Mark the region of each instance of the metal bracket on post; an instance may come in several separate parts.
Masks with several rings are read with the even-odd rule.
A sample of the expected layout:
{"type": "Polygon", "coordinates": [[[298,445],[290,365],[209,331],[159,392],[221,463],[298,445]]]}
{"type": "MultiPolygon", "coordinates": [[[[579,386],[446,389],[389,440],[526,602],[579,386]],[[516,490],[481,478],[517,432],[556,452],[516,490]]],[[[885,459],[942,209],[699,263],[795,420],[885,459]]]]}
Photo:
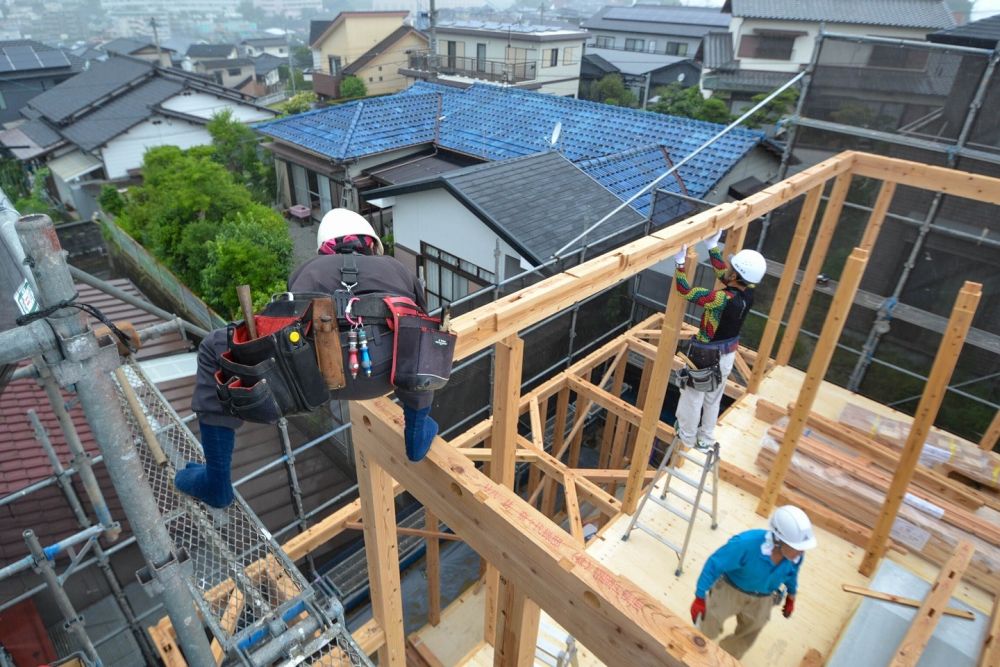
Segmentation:
{"type": "Polygon", "coordinates": [[[166,561],[145,566],[136,571],[136,577],[141,586],[151,598],[157,596],[164,592],[163,586],[159,579],[159,573],[169,566],[175,563],[180,566],[185,575],[190,578],[192,567],[187,549],[179,548],[176,554],[172,553],[166,561]]]}
{"type": "Polygon", "coordinates": [[[63,387],[68,387],[77,383],[84,377],[95,372],[111,372],[120,364],[117,348],[113,344],[98,348],[96,354],[90,353],[89,343],[97,344],[91,330],[70,338],[58,340],[58,344],[63,353],[63,360],[50,366],[54,377],[58,384],[63,387]],[[86,372],[82,361],[88,361],[86,372]]]}

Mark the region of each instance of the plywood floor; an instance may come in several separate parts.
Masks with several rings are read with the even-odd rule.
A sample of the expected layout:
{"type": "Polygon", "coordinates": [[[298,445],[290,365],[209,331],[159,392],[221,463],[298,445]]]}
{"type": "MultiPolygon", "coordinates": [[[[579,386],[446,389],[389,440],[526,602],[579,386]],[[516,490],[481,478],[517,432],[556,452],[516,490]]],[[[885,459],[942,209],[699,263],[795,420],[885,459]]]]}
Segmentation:
{"type": "MultiPolygon", "coordinates": [[[[751,666],[797,665],[808,649],[813,648],[829,656],[845,624],[860,602],[858,597],[841,591],[841,584],[868,585],[868,579],[856,572],[864,551],[823,530],[816,531],[820,547],[808,554],[800,578],[796,611],[791,619],[784,619],[778,609],[752,649],[744,656],[743,664],[751,666]]],[[[677,556],[663,545],[637,529],[627,542],[621,539],[630,517],[620,516],[588,545],[588,552],[614,572],[625,575],[681,617],[687,617],[698,575],[706,558],[732,535],[750,528],[765,527],[767,522],[755,513],[757,498],[723,482],[719,490],[719,529],[712,531],[707,514],[698,517],[682,576],[676,577],[677,556]]],[[[438,628],[426,628],[420,632],[421,638],[445,665],[492,665],[492,647],[482,643],[473,654],[468,653],[482,637],[482,593],[470,590],[458,603],[458,610],[450,607],[438,628]]],[[[754,418],[756,396],[746,396],[727,411],[716,430],[723,458],[747,470],[763,474],[753,463],[768,425],[754,418]]],[[[794,399],[804,374],[794,369],[778,367],[763,382],[759,395],[783,406],[794,399]]],[[[891,414],[892,410],[824,382],[814,411],[835,419],[848,399],[869,409],[891,414]]],[[[641,521],[658,529],[664,536],[678,544],[683,540],[685,525],[678,517],[650,503],[644,510],[641,521]]],[[[979,589],[963,584],[954,596],[988,615],[993,598],[979,589]]],[[[915,556],[892,553],[891,557],[930,582],[937,576],[938,567],[915,556]]],[[[583,646],[580,655],[580,666],[603,665],[583,646]]],[[[732,618],[726,628],[727,632],[736,624],[732,618]]]]}

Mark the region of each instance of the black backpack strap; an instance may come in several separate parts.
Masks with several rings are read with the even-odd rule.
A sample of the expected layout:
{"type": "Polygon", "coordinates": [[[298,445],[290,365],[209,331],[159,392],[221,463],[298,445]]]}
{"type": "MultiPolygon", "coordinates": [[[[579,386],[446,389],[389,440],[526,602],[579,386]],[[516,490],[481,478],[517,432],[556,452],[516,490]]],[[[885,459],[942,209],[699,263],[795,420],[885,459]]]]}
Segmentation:
{"type": "Polygon", "coordinates": [[[359,274],[358,270],[355,253],[352,253],[344,255],[344,263],[341,272],[341,285],[350,293],[357,284],[359,274]]]}

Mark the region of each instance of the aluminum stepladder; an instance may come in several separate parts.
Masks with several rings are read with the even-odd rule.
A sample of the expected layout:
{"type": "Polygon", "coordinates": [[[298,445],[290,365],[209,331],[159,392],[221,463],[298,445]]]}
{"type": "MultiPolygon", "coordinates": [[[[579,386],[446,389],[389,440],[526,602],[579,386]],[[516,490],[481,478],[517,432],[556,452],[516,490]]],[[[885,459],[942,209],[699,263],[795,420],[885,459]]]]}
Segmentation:
{"type": "Polygon", "coordinates": [[[622,538],[626,542],[634,528],[638,528],[664,544],[678,555],[678,564],[675,575],[680,577],[696,518],[699,510],[711,516],[713,531],[718,525],[717,515],[718,505],[719,465],[720,451],[719,444],[715,443],[705,451],[694,448],[685,451],[679,438],[675,436],[668,448],[645,495],[640,502],[622,538]],[[647,501],[651,501],[687,522],[683,545],[679,547],[652,528],[638,521],[647,501]],[[677,461],[685,459],[702,468],[699,479],[695,479],[678,470],[672,463],[676,457],[677,461]],[[691,506],[689,514],[668,502],[666,497],[668,493],[681,499],[691,506]],[[693,497],[670,486],[674,477],[696,490],[693,497]],[[703,493],[708,493],[712,499],[710,509],[700,503],[703,493]],[[658,497],[654,497],[656,485],[661,478],[665,478],[662,490],[658,497]],[[710,489],[706,489],[706,480],[711,472],[712,484],[710,489]]]}

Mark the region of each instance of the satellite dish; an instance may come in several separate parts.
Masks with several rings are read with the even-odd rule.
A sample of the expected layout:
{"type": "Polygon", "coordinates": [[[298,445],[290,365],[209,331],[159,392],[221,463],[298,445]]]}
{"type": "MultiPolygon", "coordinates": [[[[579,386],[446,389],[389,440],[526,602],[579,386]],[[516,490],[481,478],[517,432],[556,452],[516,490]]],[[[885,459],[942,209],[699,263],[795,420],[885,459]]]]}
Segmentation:
{"type": "Polygon", "coordinates": [[[684,72],[682,72],[678,74],[677,79],[678,82],[682,82],[685,80],[686,76],[684,72]]]}
{"type": "Polygon", "coordinates": [[[561,121],[558,121],[554,126],[550,140],[550,145],[554,147],[560,137],[561,131],[561,121]]]}

